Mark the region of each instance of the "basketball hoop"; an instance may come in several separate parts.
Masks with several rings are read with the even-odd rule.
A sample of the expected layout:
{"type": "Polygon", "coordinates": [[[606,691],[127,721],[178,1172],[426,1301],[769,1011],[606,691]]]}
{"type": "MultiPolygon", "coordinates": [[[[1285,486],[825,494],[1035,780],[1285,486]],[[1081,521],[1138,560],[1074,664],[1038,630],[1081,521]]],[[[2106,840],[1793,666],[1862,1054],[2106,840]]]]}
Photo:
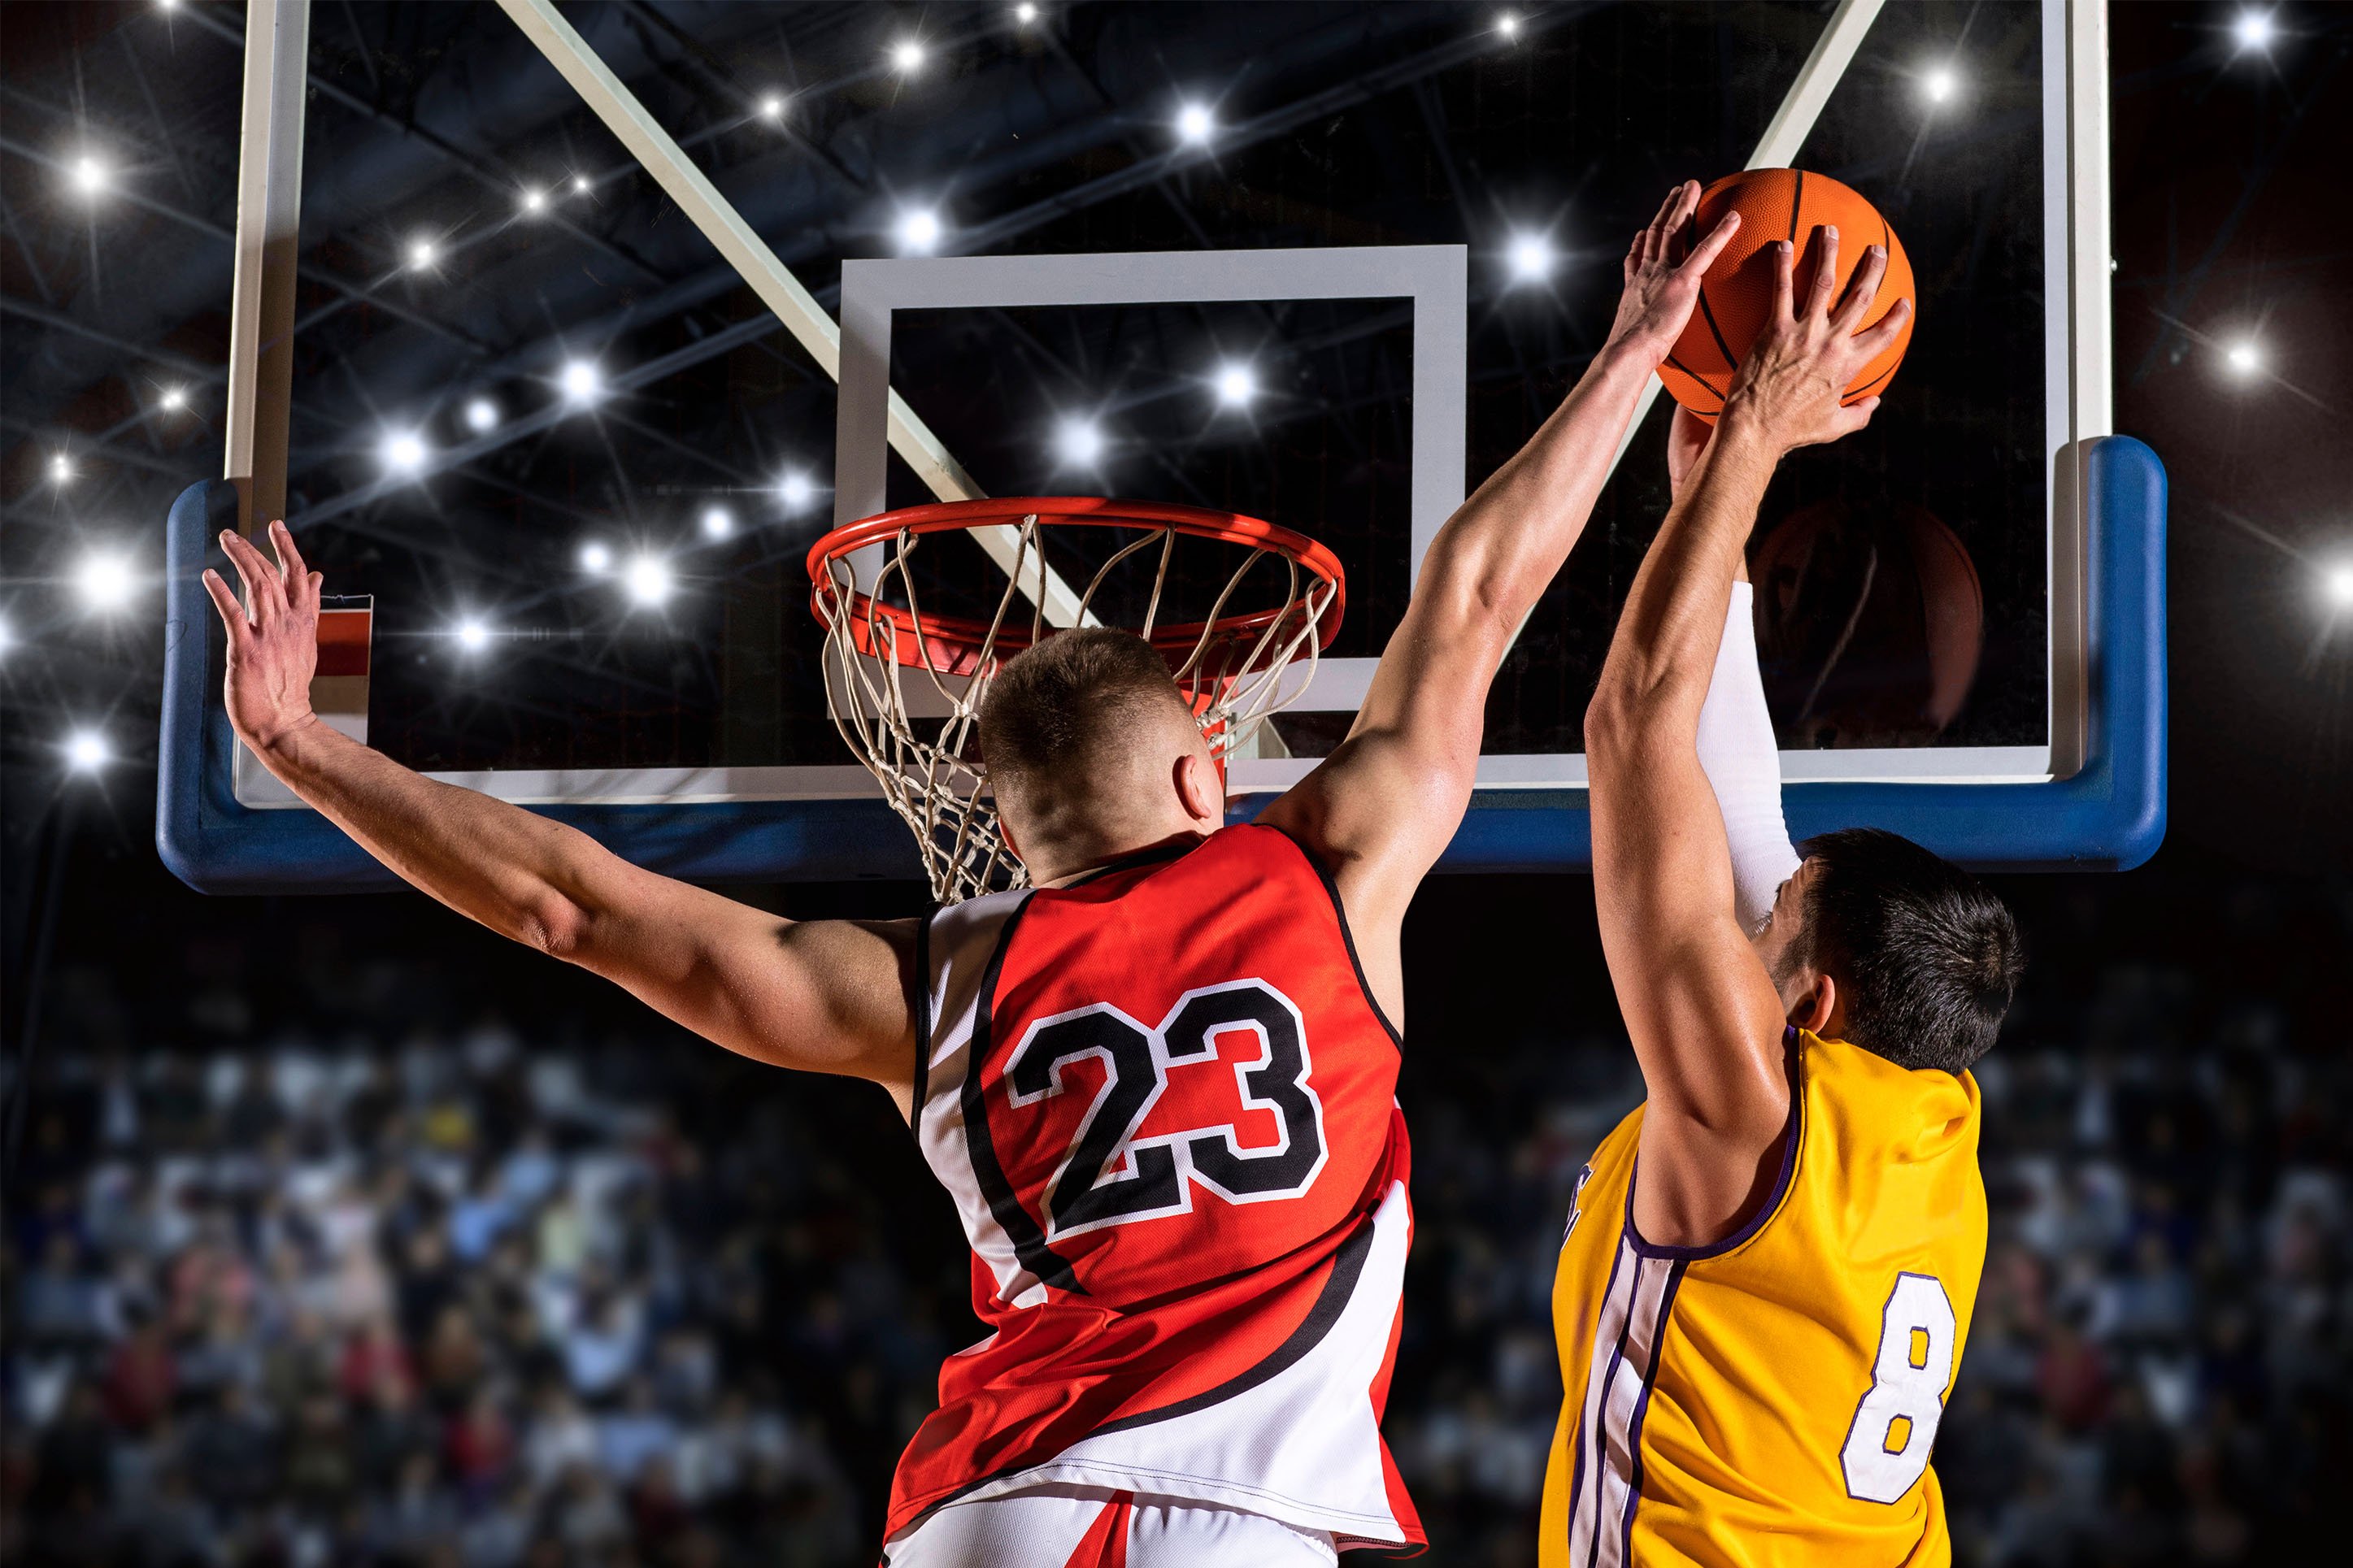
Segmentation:
{"type": "Polygon", "coordinates": [[[934,897],[944,904],[1025,883],[1026,872],[1005,843],[975,743],[978,711],[1003,661],[1069,626],[1100,626],[1118,613],[1165,657],[1219,763],[1249,741],[1265,720],[1303,692],[1318,656],[1336,634],[1345,605],[1344,571],[1333,552],[1307,536],[1240,514],[1179,505],[1071,498],[1016,498],[944,502],[882,513],[830,531],[809,552],[813,613],[826,630],[825,674],[828,709],[846,743],[881,784],[887,802],[914,831],[934,897]],[[1004,587],[954,614],[925,608],[913,562],[927,536],[967,532],[995,559],[1004,587]],[[1046,554],[1048,538],[1063,540],[1062,564],[1091,567],[1083,590],[1072,591],[1046,554]],[[1267,588],[1247,609],[1228,608],[1254,574],[1267,588]],[[1307,668],[1285,679],[1293,659],[1303,656],[1307,668]],[[1123,531],[1105,540],[1078,530],[1123,531]]]}

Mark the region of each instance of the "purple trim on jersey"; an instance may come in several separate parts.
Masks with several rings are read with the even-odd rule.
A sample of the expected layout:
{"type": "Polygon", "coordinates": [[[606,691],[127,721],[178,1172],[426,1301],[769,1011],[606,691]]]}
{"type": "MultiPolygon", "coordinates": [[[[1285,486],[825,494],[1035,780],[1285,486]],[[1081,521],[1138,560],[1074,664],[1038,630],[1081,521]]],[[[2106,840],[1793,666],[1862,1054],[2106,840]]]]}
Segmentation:
{"type": "Polygon", "coordinates": [[[1628,1442],[1631,1459],[1628,1495],[1622,1514],[1620,1563],[1631,1564],[1630,1532],[1643,1479],[1641,1436],[1647,1408],[1658,1374],[1663,1349],[1663,1338],[1676,1293],[1689,1265],[1686,1259],[1672,1263],[1662,1297],[1650,1345],[1648,1364],[1639,1399],[1630,1417],[1628,1442]]]}
{"type": "MultiPolygon", "coordinates": [[[[1576,1435],[1573,1448],[1572,1484],[1568,1493],[1569,1505],[1567,1527],[1572,1538],[1577,1511],[1581,1505],[1581,1479],[1585,1462],[1586,1409],[1589,1396],[1580,1398],[1577,1408],[1576,1435]]],[[[1626,1248],[1613,1247],[1611,1268],[1599,1310],[1605,1313],[1621,1264],[1626,1255],[1626,1248]]],[[[1589,1344],[1582,1349],[1588,1379],[1591,1374],[1591,1348],[1589,1344]]],[[[1632,1302],[1630,1298],[1628,1315],[1630,1319],[1632,1302]]],[[[1602,1395],[1606,1401],[1606,1387],[1602,1395]]]]}
{"type": "Polygon", "coordinates": [[[1783,1157],[1769,1194],[1746,1222],[1730,1235],[1713,1243],[1686,1247],[1652,1244],[1641,1238],[1630,1209],[1639,1174],[1639,1152],[1629,1181],[1623,1226],[1625,1239],[1638,1255],[1647,1259],[1698,1261],[1724,1255],[1751,1240],[1780,1208],[1793,1184],[1803,1132],[1802,1048],[1795,1027],[1785,1028],[1786,1069],[1789,1085],[1789,1109],[1782,1136],[1783,1157]]]}

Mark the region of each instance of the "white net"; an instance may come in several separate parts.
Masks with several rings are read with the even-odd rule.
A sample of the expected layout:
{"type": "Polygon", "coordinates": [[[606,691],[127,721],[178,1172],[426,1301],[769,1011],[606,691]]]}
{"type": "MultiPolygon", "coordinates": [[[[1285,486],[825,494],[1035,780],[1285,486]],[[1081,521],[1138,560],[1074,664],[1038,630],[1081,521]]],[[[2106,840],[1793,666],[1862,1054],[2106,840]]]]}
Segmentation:
{"type": "Polygon", "coordinates": [[[1004,839],[976,743],[978,714],[1001,662],[1070,625],[1104,625],[1103,602],[1142,603],[1135,630],[1160,649],[1220,761],[1249,744],[1261,723],[1303,692],[1321,650],[1335,630],[1344,590],[1336,560],[1307,540],[1232,515],[1155,505],[1130,517],[1102,502],[1082,514],[925,507],[929,524],[867,533],[836,550],[828,547],[864,524],[834,535],[812,554],[813,607],[826,627],[825,676],[828,705],[842,739],[879,782],[888,804],[913,828],[934,897],[944,905],[1027,883],[1025,870],[1004,839]],[[927,540],[947,531],[987,531],[1004,583],[988,619],[925,612],[914,562],[927,540]],[[1041,533],[1058,524],[1119,531],[1076,596],[1047,563],[1041,533]],[[1171,574],[1186,546],[1241,555],[1223,579],[1199,618],[1166,625],[1174,578],[1201,585],[1200,573],[1171,574]],[[1253,597],[1280,582],[1281,602],[1269,608],[1229,610],[1249,578],[1253,597]],[[1105,592],[1124,576],[1140,579],[1117,595],[1105,592]]]}

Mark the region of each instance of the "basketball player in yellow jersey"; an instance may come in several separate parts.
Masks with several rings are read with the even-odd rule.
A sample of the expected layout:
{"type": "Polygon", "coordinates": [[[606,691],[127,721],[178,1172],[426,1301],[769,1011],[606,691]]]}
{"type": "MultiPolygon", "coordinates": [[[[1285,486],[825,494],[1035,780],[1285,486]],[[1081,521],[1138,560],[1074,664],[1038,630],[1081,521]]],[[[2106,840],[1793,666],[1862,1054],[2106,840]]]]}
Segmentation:
{"type": "Polygon", "coordinates": [[[1820,231],[1820,286],[1794,300],[1792,247],[1779,247],[1777,304],[1712,433],[1684,414],[1675,427],[1676,500],[1633,585],[1587,720],[1596,887],[1602,942],[1649,1096],[1603,1142],[1578,1183],[1554,1293],[1567,1399],[1546,1479],[1543,1564],[1942,1564],[1951,1557],[1930,1451],[1964,1344],[1983,1258],[1987,1212],[1977,1162],[1978,1096],[1967,1068],[1992,1043],[2019,969],[2016,931],[2001,903],[1959,869],[1893,834],[1854,830],[1811,842],[1801,863],[1781,826],[1777,754],[1756,668],[1743,552],[1762,494],[1784,453],[1862,428],[1878,400],[1841,408],[1838,392],[1904,322],[1904,306],[1859,334],[1885,264],[1875,246],[1833,309],[1835,232],[1820,231]]]}

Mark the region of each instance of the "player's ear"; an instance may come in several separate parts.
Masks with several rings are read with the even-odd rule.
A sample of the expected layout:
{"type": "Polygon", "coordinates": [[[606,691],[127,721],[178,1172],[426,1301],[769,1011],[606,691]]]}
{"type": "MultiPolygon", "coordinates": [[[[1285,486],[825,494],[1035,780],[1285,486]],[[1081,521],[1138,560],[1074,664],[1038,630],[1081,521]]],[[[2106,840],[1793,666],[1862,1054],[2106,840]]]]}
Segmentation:
{"type": "Polygon", "coordinates": [[[1837,989],[1835,980],[1827,973],[1817,973],[1810,992],[1800,999],[1790,1014],[1789,1022],[1821,1037],[1837,1012],[1837,989]]]}
{"type": "Polygon", "coordinates": [[[1189,749],[1179,755],[1173,764],[1173,782],[1180,804],[1188,816],[1212,832],[1222,821],[1224,810],[1223,788],[1215,763],[1201,749],[1189,749]]]}

